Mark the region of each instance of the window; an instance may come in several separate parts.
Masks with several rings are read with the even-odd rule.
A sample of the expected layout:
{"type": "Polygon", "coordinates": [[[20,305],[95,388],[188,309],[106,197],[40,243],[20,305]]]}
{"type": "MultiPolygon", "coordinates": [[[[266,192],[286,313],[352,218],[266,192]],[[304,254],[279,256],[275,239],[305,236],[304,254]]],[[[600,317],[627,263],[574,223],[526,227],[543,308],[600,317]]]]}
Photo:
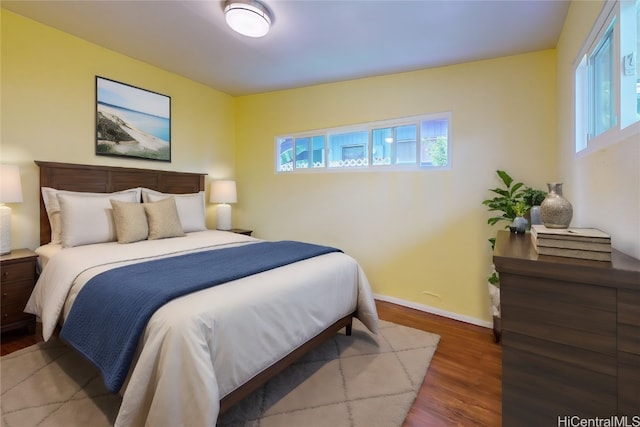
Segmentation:
{"type": "Polygon", "coordinates": [[[328,138],[329,150],[329,167],[346,168],[368,166],[368,133],[365,131],[354,131],[341,133],[329,134],[328,138]]]}
{"type": "Polygon", "coordinates": [[[421,156],[421,166],[446,166],[448,163],[448,119],[437,119],[422,122],[421,156]]]}
{"type": "Polygon", "coordinates": [[[450,163],[450,137],[451,113],[442,113],[433,115],[414,117],[369,123],[341,128],[335,128],[276,137],[276,173],[342,170],[415,170],[431,168],[447,168],[450,163]]]}
{"type": "Polygon", "coordinates": [[[322,168],[325,164],[325,157],[324,136],[309,136],[305,137],[285,137],[278,139],[278,145],[277,150],[279,154],[277,162],[277,167],[279,171],[290,171],[294,170],[294,158],[295,160],[295,169],[322,168]],[[295,147],[295,155],[294,152],[294,145],[295,147]]]}
{"type": "Polygon", "coordinates": [[[640,121],[640,65],[637,60],[640,49],[640,0],[607,1],[578,58],[574,73],[575,95],[575,152],[591,152],[623,138],[630,132],[637,131],[640,121]]]}
{"type": "Polygon", "coordinates": [[[589,90],[591,108],[589,108],[590,116],[590,134],[596,136],[613,127],[617,122],[614,107],[615,102],[614,97],[615,90],[614,71],[613,32],[613,28],[610,28],[605,35],[592,55],[591,59],[593,78],[589,79],[592,86],[589,90]]]}
{"type": "Polygon", "coordinates": [[[416,124],[402,126],[381,128],[372,130],[373,146],[373,165],[379,165],[406,164],[416,164],[417,128],[416,124]]]}

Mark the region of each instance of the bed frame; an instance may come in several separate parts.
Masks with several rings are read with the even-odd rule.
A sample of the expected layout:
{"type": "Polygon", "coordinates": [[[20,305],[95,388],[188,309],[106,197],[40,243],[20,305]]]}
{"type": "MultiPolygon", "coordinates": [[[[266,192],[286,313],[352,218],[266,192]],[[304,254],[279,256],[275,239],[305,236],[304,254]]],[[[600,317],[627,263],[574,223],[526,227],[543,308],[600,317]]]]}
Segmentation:
{"type": "MultiPolygon", "coordinates": [[[[87,192],[108,193],[138,187],[145,187],[161,192],[179,194],[194,193],[205,189],[204,178],[206,174],[114,167],[35,161],[40,170],[40,187],[49,187],[61,190],[87,192]]],[[[40,193],[40,241],[42,245],[50,242],[51,230],[42,195],[40,193]]]]}
{"type": "MultiPolygon", "coordinates": [[[[130,168],[35,161],[40,170],[40,187],[49,187],[61,190],[89,192],[113,192],[138,187],[146,187],[160,192],[178,194],[192,193],[205,190],[205,175],[207,174],[130,168]]],[[[290,353],[282,359],[255,376],[249,381],[227,395],[220,402],[220,410],[221,414],[263,385],[316,346],[334,335],[345,326],[347,335],[351,335],[354,313],[340,319],[319,334],[290,353]]],[[[50,243],[51,229],[41,193],[40,195],[40,244],[50,243]]]]}

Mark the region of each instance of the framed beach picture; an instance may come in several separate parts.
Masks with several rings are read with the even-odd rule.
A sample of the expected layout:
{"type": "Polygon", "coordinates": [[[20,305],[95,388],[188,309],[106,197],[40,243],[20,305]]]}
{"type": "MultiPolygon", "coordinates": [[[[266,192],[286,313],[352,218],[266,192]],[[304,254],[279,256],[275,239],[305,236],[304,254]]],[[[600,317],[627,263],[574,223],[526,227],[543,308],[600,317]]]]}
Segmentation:
{"type": "Polygon", "coordinates": [[[96,76],[96,155],[115,156],[171,162],[171,97],[101,77],[96,76]]]}

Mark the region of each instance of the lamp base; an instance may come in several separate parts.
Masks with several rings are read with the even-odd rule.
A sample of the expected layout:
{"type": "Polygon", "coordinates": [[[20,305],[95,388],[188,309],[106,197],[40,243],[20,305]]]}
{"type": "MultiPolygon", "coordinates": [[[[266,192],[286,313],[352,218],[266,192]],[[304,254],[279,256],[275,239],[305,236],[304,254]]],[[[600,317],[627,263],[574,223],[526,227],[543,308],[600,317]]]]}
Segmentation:
{"type": "Polygon", "coordinates": [[[231,221],[231,206],[228,204],[221,204],[217,206],[216,215],[217,224],[216,227],[219,230],[229,230],[232,228],[231,221]]]}
{"type": "Polygon", "coordinates": [[[0,255],[10,254],[11,250],[11,208],[5,205],[0,205],[0,255]]]}

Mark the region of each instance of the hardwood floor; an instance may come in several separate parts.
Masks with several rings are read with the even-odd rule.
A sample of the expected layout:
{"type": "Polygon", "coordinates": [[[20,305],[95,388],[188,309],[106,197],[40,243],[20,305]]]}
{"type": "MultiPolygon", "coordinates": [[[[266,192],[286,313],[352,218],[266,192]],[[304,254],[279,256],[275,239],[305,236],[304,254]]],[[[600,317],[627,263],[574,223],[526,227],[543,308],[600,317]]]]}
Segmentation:
{"type": "MultiPolygon", "coordinates": [[[[447,427],[458,426],[471,427],[475,426],[492,427],[501,427],[501,347],[493,342],[493,335],[491,330],[381,301],[376,301],[378,312],[381,319],[438,334],[441,338],[437,349],[417,398],[402,427],[447,427]]],[[[0,353],[4,355],[36,343],[42,335],[39,328],[35,335],[27,336],[19,332],[3,333],[0,345],[0,353]]]]}
{"type": "Polygon", "coordinates": [[[412,309],[381,301],[376,301],[379,317],[392,322],[438,334],[441,338],[418,396],[405,421],[403,427],[477,426],[498,427],[502,425],[501,408],[501,346],[494,342],[492,330],[412,309]]]}
{"type": "Polygon", "coordinates": [[[0,355],[4,356],[13,352],[32,345],[42,340],[41,325],[40,323],[36,323],[36,333],[33,335],[26,335],[25,330],[16,330],[3,333],[0,340],[0,355]]]}

